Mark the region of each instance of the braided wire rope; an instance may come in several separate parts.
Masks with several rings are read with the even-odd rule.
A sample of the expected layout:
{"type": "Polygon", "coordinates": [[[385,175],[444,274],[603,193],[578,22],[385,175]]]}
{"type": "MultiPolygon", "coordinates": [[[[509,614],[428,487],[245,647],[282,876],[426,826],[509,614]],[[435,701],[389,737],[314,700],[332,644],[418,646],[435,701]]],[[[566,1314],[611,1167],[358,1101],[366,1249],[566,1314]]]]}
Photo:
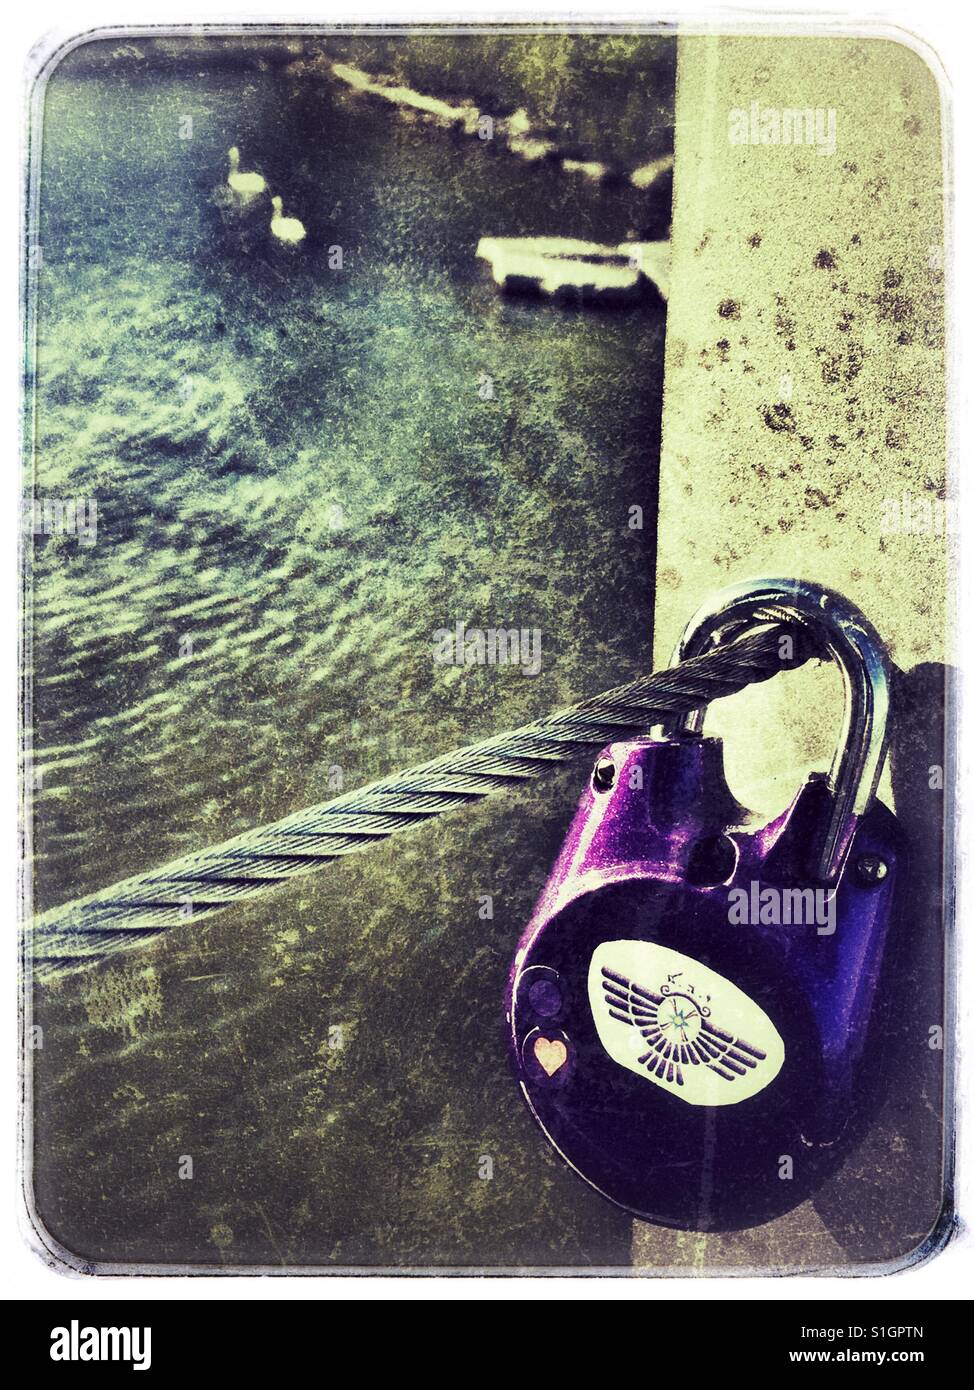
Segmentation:
{"type": "Polygon", "coordinates": [[[517,729],[447,753],[264,826],[36,915],[25,945],[25,967],[38,980],[46,982],[152,940],[172,928],[272,890],[293,877],[314,872],[337,859],[362,850],[456,808],[510,788],[618,740],[645,734],[666,715],[698,708],[800,663],[781,659],[783,623],[771,622],[694,658],[623,684],[517,729]]]}

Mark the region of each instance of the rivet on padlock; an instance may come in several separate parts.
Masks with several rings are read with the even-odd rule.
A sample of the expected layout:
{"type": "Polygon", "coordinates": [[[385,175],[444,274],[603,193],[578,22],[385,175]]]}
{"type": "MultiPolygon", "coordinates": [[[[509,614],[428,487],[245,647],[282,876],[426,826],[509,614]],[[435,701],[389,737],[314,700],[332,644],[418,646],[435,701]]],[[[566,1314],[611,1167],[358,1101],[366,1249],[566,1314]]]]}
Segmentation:
{"type": "Polygon", "coordinates": [[[511,973],[508,1012],[513,1063],[530,1109],[551,1143],[578,1174],[611,1200],[649,1221],[690,1229],[732,1229],[766,1220],[802,1200],[835,1162],[847,1121],[860,1105],[863,1061],[875,1023],[877,988],[904,855],[894,815],[874,797],[886,750],[890,674],[882,643],[863,615],[839,595],[795,580],[748,582],[723,592],[691,621],[675,655],[681,661],[759,625],[781,620],[804,631],[843,673],[846,694],[844,732],[829,774],[812,773],[785,812],[757,825],[726,786],[721,740],[702,734],[705,708],[669,722],[659,737],[614,743],[599,756],[562,850],[519,947],[511,973]],[[781,1158],[792,1156],[795,1181],[781,1182],[781,1158]]]}

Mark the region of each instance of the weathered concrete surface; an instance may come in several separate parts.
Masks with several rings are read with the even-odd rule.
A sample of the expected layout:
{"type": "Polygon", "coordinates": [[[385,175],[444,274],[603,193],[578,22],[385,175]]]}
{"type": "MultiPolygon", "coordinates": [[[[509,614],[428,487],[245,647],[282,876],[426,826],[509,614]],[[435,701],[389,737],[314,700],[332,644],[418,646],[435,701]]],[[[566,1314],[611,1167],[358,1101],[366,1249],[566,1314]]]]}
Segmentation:
{"type": "MultiPolygon", "coordinates": [[[[810,1204],[758,1231],[723,1237],[690,1236],[637,1226],[633,1260],[637,1266],[808,1268],[900,1260],[922,1240],[938,1218],[941,1155],[941,1053],[928,1047],[928,1029],[943,1017],[938,864],[943,792],[930,786],[929,767],[943,762],[941,730],[946,569],[944,536],[895,531],[905,492],[929,505],[945,495],[945,382],[943,336],[943,189],[937,82],[922,58],[901,43],[879,39],[686,37],[679,42],[672,289],[668,315],[655,653],[663,661],[698,603],[716,587],[753,575],[802,575],[845,591],[875,621],[907,676],[892,750],[895,799],[915,849],[910,938],[900,971],[903,994],[887,1061],[894,1085],[881,1116],[838,1174],[810,1204]],[[818,107],[835,113],[835,153],[797,146],[730,143],[730,112],[818,107]]],[[[752,689],[714,717],[712,728],[726,734],[730,784],[746,804],[769,812],[785,806],[809,766],[827,766],[840,715],[839,682],[829,670],[808,669],[752,689]]]]}

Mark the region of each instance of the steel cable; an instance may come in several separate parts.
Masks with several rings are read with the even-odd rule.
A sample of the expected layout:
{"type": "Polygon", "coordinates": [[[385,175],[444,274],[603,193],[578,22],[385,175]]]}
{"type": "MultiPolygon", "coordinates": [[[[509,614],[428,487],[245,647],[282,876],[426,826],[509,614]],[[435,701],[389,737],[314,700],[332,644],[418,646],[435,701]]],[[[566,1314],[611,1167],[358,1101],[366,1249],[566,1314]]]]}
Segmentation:
{"type": "Polygon", "coordinates": [[[149,941],[172,928],[228,908],[235,903],[268,892],[293,877],[315,871],[334,861],[443,814],[593,752],[610,742],[644,734],[665,715],[696,708],[799,663],[781,658],[782,623],[771,623],[679,665],[649,674],[514,730],[451,752],[256,829],[37,915],[25,946],[25,968],[46,981],[149,941]]]}

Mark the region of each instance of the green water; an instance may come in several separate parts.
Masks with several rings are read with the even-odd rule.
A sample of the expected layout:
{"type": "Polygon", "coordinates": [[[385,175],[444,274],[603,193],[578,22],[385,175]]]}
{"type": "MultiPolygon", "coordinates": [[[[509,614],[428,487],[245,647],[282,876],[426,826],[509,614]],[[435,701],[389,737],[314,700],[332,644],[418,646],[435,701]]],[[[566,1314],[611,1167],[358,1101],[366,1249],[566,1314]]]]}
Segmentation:
{"type": "MultiPolygon", "coordinates": [[[[480,235],[555,233],[617,241],[645,215],[631,190],[597,190],[478,142],[402,120],[274,61],[140,43],[135,56],[83,50],[53,77],[44,112],[36,369],[36,496],[97,499],[97,543],[41,536],[34,545],[35,895],[41,909],[328,797],[387,771],[528,719],[635,674],[649,664],[663,327],[661,308],[585,314],[499,299],[473,257],[480,235]],[[234,142],[310,231],[301,256],[278,255],[260,220],[223,218],[215,199],[234,142]],[[456,623],[541,629],[542,672],[436,666],[432,634],[456,623]],[[646,529],[628,529],[631,506],[644,508],[646,529]]],[[[509,958],[566,824],[581,772],[421,833],[202,927],[191,925],[122,965],[102,966],[38,996],[47,1042],[37,1061],[37,1193],[45,1221],[87,1258],[308,1263],[626,1263],[629,1224],[555,1164],[532,1129],[505,1069],[500,1002],[509,958]],[[197,1156],[194,1181],[174,1181],[176,1159],[197,1156]],[[475,1159],[493,1153],[498,1176],[478,1182],[475,1159]],[[478,920],[477,894],[495,895],[495,920],[478,920]],[[349,1025],[344,1049],[328,1049],[328,1027],[349,1025]]],[[[633,163],[659,152],[666,94],[625,78],[668,71],[656,39],[620,53],[576,50],[559,40],[558,86],[548,116],[589,152],[604,134],[633,163]]],[[[549,87],[528,50],[484,51],[454,64],[475,99],[540,101],[549,87]]],[[[396,54],[345,39],[341,52],[391,71],[396,54]]],[[[439,52],[425,48],[409,75],[430,79],[439,52]]]]}

